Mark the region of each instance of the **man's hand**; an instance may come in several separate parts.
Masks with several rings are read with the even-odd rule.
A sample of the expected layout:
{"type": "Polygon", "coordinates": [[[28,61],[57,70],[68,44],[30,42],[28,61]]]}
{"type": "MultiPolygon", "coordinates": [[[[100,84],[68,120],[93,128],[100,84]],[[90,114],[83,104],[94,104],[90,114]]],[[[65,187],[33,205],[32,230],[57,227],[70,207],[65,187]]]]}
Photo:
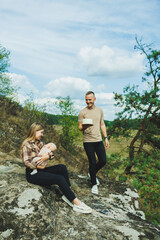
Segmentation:
{"type": "Polygon", "coordinates": [[[92,124],[83,124],[83,131],[87,129],[89,127],[94,125],[92,124]]]}
{"type": "Polygon", "coordinates": [[[108,149],[109,147],[109,142],[107,138],[105,138],[105,148],[108,149]]]}
{"type": "Polygon", "coordinates": [[[93,126],[93,124],[82,124],[82,122],[77,123],[79,124],[79,129],[80,131],[84,131],[86,129],[91,126],[93,126]]]}
{"type": "Polygon", "coordinates": [[[82,122],[78,122],[78,126],[80,131],[84,130],[83,129],[83,127],[82,122]]]}

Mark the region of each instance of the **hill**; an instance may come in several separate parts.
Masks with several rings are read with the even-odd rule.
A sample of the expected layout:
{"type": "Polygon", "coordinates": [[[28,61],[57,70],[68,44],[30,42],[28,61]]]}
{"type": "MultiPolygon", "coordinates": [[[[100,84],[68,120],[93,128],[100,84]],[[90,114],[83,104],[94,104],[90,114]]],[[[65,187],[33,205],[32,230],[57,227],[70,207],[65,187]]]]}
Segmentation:
{"type": "Polygon", "coordinates": [[[54,125],[49,125],[42,119],[45,126],[45,131],[44,142],[54,142],[57,146],[57,150],[55,154],[55,159],[49,162],[49,165],[57,164],[61,163],[66,165],[69,171],[72,185],[72,188],[79,198],[92,207],[93,211],[92,215],[83,215],[76,213],[62,201],[61,196],[62,194],[57,187],[53,186],[49,189],[26,183],[25,174],[25,169],[19,155],[20,146],[27,133],[27,127],[35,116],[27,114],[23,108],[17,103],[2,97],[0,100],[0,112],[1,110],[0,122],[0,192],[1,196],[0,239],[18,240],[21,239],[33,239],[37,240],[44,239],[68,239],[91,239],[100,240],[104,239],[121,240],[125,239],[136,240],[140,239],[143,240],[151,239],[156,240],[160,239],[160,228],[157,226],[145,220],[145,216],[139,205],[139,197],[137,191],[128,184],[108,178],[107,167],[102,170],[98,175],[100,182],[100,194],[97,196],[91,194],[90,189],[90,182],[87,176],[88,170],[88,162],[81,144],[77,146],[77,155],[73,155],[62,147],[60,142],[59,129],[54,125]],[[26,226],[31,221],[29,226],[30,232],[26,226]]]}

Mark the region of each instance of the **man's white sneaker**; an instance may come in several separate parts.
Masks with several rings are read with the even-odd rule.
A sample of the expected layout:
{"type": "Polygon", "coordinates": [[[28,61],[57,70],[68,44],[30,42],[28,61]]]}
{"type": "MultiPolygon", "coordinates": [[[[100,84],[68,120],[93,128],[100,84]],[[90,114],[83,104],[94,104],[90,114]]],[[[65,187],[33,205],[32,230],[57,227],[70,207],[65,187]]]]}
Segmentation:
{"type": "Polygon", "coordinates": [[[82,202],[81,201],[79,205],[74,204],[73,209],[74,211],[82,213],[91,213],[92,211],[92,209],[88,206],[82,202]]]}
{"type": "Polygon", "coordinates": [[[97,194],[98,196],[98,189],[97,185],[93,185],[91,189],[91,191],[93,194],[97,194]]]}
{"type": "MultiPolygon", "coordinates": [[[[96,183],[98,187],[100,184],[100,183],[97,177],[96,178],[96,183]]],[[[88,177],[90,177],[90,173],[88,173],[88,177]]]]}
{"type": "Polygon", "coordinates": [[[72,207],[75,205],[71,203],[65,196],[64,194],[62,197],[62,198],[66,203],[72,207]]]}

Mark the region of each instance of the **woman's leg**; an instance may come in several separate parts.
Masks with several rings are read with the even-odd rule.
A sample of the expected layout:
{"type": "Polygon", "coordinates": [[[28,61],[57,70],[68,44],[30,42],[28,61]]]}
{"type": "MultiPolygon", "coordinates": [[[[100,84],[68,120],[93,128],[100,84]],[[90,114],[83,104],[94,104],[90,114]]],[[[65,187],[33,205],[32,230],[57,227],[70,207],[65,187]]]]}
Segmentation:
{"type": "Polygon", "coordinates": [[[47,172],[43,170],[38,170],[37,174],[33,175],[30,175],[31,169],[27,169],[26,171],[26,175],[27,181],[33,184],[45,186],[46,185],[51,185],[55,184],[59,186],[62,192],[67,198],[71,203],[76,197],[74,193],[71,190],[68,183],[65,178],[64,176],[57,174],[49,172],[47,172]]]}
{"type": "MultiPolygon", "coordinates": [[[[48,185],[57,184],[60,188],[63,193],[69,201],[74,203],[73,208],[74,211],[85,213],[91,213],[92,211],[92,209],[86,205],[78,199],[77,199],[75,195],[71,190],[64,176],[48,172],[46,172],[42,170],[37,172],[38,173],[34,175],[30,175],[30,174],[32,171],[31,169],[27,168],[26,171],[26,175],[27,181],[33,184],[42,185],[48,185]]],[[[70,205],[68,202],[67,203],[70,205]]]]}
{"type": "Polygon", "coordinates": [[[55,165],[50,167],[45,168],[44,171],[47,172],[58,174],[64,176],[64,177],[66,180],[69,186],[71,186],[69,179],[69,176],[68,171],[65,165],[63,164],[57,164],[59,165],[55,165]]]}

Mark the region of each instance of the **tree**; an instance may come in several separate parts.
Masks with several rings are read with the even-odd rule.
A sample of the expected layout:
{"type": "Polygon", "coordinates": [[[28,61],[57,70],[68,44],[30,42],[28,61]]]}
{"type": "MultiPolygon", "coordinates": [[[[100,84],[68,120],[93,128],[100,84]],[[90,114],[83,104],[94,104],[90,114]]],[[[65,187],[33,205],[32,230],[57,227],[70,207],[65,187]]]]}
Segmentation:
{"type": "Polygon", "coordinates": [[[57,100],[55,104],[57,109],[60,111],[61,117],[60,122],[61,120],[62,128],[62,133],[60,136],[61,141],[61,145],[67,150],[72,151],[70,152],[75,153],[75,142],[79,134],[78,129],[79,128],[74,125],[77,125],[76,111],[74,108],[73,103],[71,100],[69,96],[68,96],[64,98],[60,97],[57,97],[57,100]]]}
{"type": "Polygon", "coordinates": [[[160,131],[159,127],[158,129],[157,119],[159,119],[160,109],[160,99],[159,95],[160,91],[160,51],[152,50],[151,45],[143,44],[142,39],[138,40],[136,36],[136,44],[135,49],[140,50],[141,54],[145,55],[147,62],[146,66],[147,70],[145,74],[142,78],[142,82],[146,82],[146,89],[140,92],[139,86],[132,85],[132,87],[128,86],[123,89],[123,94],[119,94],[115,93],[116,106],[122,107],[124,109],[118,113],[118,118],[114,127],[115,129],[117,123],[120,124],[121,129],[124,134],[128,133],[127,122],[134,117],[139,119],[140,123],[138,129],[132,139],[129,145],[129,160],[128,165],[125,170],[126,173],[129,173],[134,163],[135,154],[139,154],[145,151],[144,145],[147,143],[151,144],[155,148],[160,148],[160,140],[156,136],[160,131]]]}
{"type": "Polygon", "coordinates": [[[43,105],[42,106],[34,102],[34,96],[32,92],[29,95],[28,93],[28,97],[24,102],[23,111],[20,113],[24,116],[21,117],[24,119],[24,123],[25,129],[29,129],[29,128],[33,122],[37,122],[37,121],[44,124],[45,122],[46,124],[45,116],[44,112],[45,114],[46,107],[47,106],[43,105]]]}
{"type": "Polygon", "coordinates": [[[9,63],[9,58],[10,52],[5,48],[0,45],[0,96],[10,96],[14,93],[15,89],[13,87],[11,83],[11,79],[9,77],[6,73],[8,68],[10,64],[9,63]]]}

